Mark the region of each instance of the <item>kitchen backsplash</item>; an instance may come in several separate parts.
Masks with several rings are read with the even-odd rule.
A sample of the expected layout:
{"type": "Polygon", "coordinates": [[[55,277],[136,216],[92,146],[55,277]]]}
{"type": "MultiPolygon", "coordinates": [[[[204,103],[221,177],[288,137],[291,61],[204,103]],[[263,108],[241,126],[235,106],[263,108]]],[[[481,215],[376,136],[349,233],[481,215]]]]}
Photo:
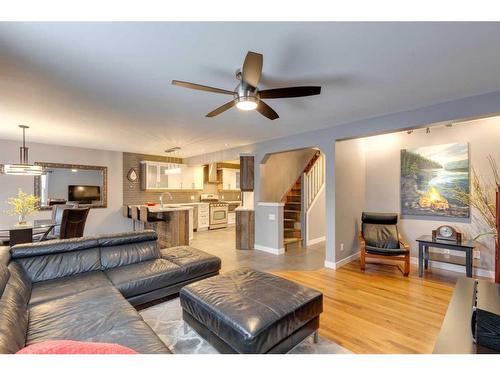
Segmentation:
{"type": "MultiPolygon", "coordinates": [[[[177,163],[182,163],[182,158],[177,158],[151,155],[130,153],[123,153],[123,204],[142,204],[146,202],[158,202],[162,192],[154,192],[142,190],[140,180],[140,162],[144,160],[177,163]],[[131,168],[134,168],[139,177],[136,181],[132,182],[127,179],[127,174],[131,168]]],[[[219,194],[222,199],[230,201],[240,200],[241,192],[230,192],[226,191],[222,192],[218,192],[217,188],[217,184],[206,183],[203,191],[170,191],[173,198],[172,203],[199,202],[201,193],[212,194],[219,194]]]]}

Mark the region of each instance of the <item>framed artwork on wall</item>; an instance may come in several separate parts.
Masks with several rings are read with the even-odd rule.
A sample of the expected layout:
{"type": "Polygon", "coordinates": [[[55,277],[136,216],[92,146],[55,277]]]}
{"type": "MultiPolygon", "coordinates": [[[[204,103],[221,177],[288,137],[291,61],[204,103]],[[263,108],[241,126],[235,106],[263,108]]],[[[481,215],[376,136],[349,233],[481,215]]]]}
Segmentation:
{"type": "Polygon", "coordinates": [[[428,216],[458,218],[470,218],[470,206],[454,198],[454,190],[458,188],[470,191],[469,156],[468,143],[451,143],[446,144],[414,148],[401,150],[401,169],[400,186],[401,214],[405,216],[428,216]]]}

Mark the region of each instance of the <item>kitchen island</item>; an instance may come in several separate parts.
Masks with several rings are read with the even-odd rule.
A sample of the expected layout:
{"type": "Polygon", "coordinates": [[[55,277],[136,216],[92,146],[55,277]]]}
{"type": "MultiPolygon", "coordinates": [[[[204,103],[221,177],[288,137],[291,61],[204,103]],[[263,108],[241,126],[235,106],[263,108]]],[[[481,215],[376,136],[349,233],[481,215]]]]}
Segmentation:
{"type": "MultiPolygon", "coordinates": [[[[130,211],[137,210],[138,214],[137,219],[144,224],[144,229],[153,229],[158,235],[158,241],[160,248],[165,248],[190,244],[190,235],[192,231],[192,226],[193,208],[188,206],[174,205],[158,205],[154,206],[138,205],[130,205],[130,211]]],[[[133,213],[130,218],[134,219],[133,213]]]]}

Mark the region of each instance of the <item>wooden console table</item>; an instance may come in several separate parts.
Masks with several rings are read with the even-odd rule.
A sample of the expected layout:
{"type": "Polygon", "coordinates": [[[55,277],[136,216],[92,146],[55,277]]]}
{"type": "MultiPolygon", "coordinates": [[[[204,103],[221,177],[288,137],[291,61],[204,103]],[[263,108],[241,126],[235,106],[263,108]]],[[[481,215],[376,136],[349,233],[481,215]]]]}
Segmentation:
{"type": "Polygon", "coordinates": [[[438,240],[434,241],[431,235],[424,235],[416,239],[419,245],[418,266],[418,271],[419,277],[422,277],[424,268],[428,270],[429,260],[446,263],[456,264],[465,266],[467,277],[472,277],[473,265],[473,251],[475,247],[475,243],[472,241],[463,241],[462,243],[458,244],[452,241],[438,240]],[[429,247],[465,252],[465,259],[457,256],[448,256],[435,254],[436,258],[430,259],[429,247]]]}
{"type": "Polygon", "coordinates": [[[482,354],[499,353],[492,349],[476,344],[474,340],[471,322],[473,318],[473,314],[476,298],[482,298],[486,299],[491,303],[500,303],[500,296],[496,293],[492,283],[482,280],[477,281],[477,288],[475,279],[465,278],[460,278],[457,282],[446,314],[434,347],[433,354],[482,354]]]}

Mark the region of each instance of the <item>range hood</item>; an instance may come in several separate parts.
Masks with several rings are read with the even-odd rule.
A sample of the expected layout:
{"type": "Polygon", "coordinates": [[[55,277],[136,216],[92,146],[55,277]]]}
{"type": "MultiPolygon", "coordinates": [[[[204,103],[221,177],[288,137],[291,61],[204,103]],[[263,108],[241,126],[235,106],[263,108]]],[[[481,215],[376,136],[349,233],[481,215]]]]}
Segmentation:
{"type": "Polygon", "coordinates": [[[208,182],[211,183],[216,183],[218,182],[217,177],[217,163],[210,163],[208,166],[208,182]]]}

